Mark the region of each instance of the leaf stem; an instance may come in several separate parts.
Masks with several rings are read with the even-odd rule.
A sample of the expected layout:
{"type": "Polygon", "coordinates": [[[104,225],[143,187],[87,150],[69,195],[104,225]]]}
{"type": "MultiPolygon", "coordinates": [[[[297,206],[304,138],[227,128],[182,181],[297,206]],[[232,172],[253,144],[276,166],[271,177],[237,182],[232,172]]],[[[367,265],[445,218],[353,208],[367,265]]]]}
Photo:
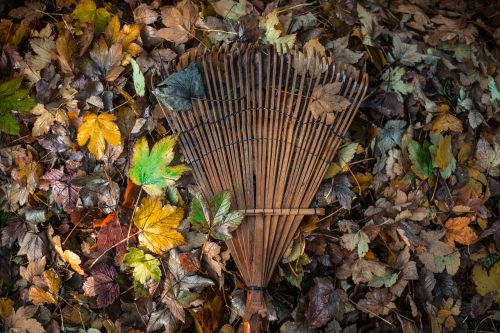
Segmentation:
{"type": "Polygon", "coordinates": [[[138,204],[140,198],[142,193],[143,187],[141,186],[136,200],[130,221],[126,241],[127,239],[127,249],[129,246],[129,242],[131,231],[133,225],[133,221],[138,204]]]}

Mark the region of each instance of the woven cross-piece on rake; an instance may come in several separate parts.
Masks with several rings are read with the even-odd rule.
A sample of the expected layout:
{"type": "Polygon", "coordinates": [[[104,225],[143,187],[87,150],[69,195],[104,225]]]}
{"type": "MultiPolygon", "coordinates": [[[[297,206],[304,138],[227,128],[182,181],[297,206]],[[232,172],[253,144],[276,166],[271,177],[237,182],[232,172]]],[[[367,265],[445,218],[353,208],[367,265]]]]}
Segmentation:
{"type": "Polygon", "coordinates": [[[289,245],[304,216],[317,212],[310,205],[329,165],[366,92],[368,76],[351,66],[331,62],[331,57],[303,53],[296,50],[281,53],[274,47],[262,48],[252,45],[237,45],[210,51],[205,49],[192,52],[191,57],[181,60],[174,71],[179,71],[193,62],[197,64],[205,87],[204,97],[191,99],[192,109],[178,111],[166,110],[167,120],[174,133],[178,134],[180,145],[204,196],[209,199],[218,191],[229,190],[232,194],[232,208],[244,211],[247,218],[227,243],[247,287],[246,317],[261,312],[265,307],[262,289],[266,287],[278,263],[289,245]],[[329,114],[313,115],[309,107],[317,96],[312,93],[319,87],[333,83],[341,83],[339,94],[350,102],[347,109],[329,114]]]}

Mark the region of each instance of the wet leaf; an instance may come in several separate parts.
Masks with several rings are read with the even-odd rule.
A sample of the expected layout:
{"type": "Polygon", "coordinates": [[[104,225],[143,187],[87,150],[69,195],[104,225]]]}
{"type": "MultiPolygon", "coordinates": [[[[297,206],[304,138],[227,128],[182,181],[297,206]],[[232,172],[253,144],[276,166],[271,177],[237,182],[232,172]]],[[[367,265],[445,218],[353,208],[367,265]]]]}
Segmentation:
{"type": "Polygon", "coordinates": [[[186,68],[171,75],[157,86],[153,93],[162,103],[173,111],[188,110],[192,109],[192,99],[203,98],[205,94],[204,90],[204,86],[200,71],[195,63],[191,63],[186,68]]]}

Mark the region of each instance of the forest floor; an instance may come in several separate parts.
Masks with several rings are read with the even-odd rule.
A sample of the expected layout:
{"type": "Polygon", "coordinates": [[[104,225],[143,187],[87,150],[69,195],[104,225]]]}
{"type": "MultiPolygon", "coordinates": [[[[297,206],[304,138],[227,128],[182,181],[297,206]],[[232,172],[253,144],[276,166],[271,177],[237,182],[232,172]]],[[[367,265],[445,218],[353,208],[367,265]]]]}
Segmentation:
{"type": "Polygon", "coordinates": [[[367,71],[370,80],[367,95],[315,198],[313,206],[326,208],[326,216],[306,218],[275,272],[267,291],[269,332],[498,332],[500,316],[500,222],[499,218],[500,174],[500,14],[498,1],[442,0],[397,1],[332,0],[328,1],[196,0],[169,1],[153,0],[46,0],[38,1],[0,1],[0,331],[13,332],[234,332],[241,331],[244,308],[244,285],[224,241],[241,222],[241,217],[229,211],[231,193],[220,193],[213,201],[202,198],[175,142],[153,89],[166,76],[167,62],[186,57],[191,49],[241,43],[277,44],[316,53],[367,71]],[[214,222],[217,213],[225,219],[214,222]]]}

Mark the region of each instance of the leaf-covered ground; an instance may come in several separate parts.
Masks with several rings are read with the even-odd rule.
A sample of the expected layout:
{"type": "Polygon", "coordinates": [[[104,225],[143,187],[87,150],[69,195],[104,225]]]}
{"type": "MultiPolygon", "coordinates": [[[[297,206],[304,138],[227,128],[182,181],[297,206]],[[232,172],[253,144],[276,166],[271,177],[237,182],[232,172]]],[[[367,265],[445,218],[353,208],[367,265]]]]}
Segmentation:
{"type": "MultiPolygon", "coordinates": [[[[369,90],[358,115],[316,195],[315,206],[326,207],[327,215],[306,219],[268,287],[269,331],[296,332],[497,332],[499,324],[500,280],[499,229],[500,121],[500,18],[497,1],[433,0],[407,1],[375,0],[287,1],[204,0],[160,1],[43,0],[45,1],[0,1],[0,230],[0,329],[10,332],[204,332],[231,332],[240,330],[244,302],[242,281],[224,243],[243,218],[229,209],[230,193],[220,193],[215,199],[200,197],[152,91],[165,77],[167,62],[184,56],[190,48],[244,42],[293,46],[331,56],[334,60],[365,68],[370,76],[369,90]]],[[[328,91],[320,94],[313,113],[343,107],[328,91]]]]}

